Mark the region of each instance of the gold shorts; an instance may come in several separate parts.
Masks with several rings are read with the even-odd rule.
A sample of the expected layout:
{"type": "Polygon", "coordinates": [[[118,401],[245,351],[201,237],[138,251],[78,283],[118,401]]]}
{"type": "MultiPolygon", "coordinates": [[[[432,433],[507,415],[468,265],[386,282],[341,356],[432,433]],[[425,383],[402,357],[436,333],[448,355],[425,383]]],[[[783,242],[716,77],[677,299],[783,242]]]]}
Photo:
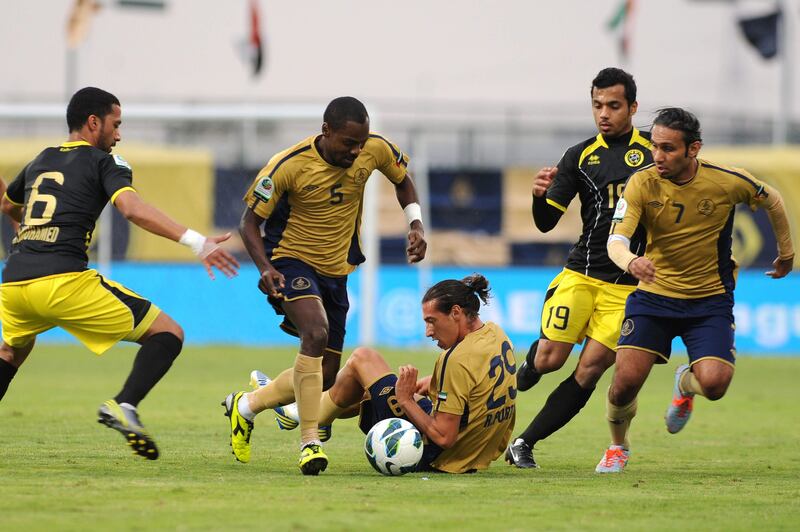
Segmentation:
{"type": "Polygon", "coordinates": [[[565,268],[549,285],[542,312],[541,327],[543,337],[550,340],[574,344],[581,344],[587,335],[610,349],[615,349],[620,335],[621,324],[624,318],[626,298],[634,291],[635,286],[613,284],[589,277],[565,268]]]}
{"type": "Polygon", "coordinates": [[[161,311],[149,301],[118,283],[104,278],[96,270],[81,271],[49,276],[25,281],[0,284],[0,320],[2,324],[2,338],[11,347],[21,347],[29,344],[39,334],[55,327],[60,327],[70,333],[96,354],[101,354],[121,340],[136,341],[147,331],[161,311]]]}

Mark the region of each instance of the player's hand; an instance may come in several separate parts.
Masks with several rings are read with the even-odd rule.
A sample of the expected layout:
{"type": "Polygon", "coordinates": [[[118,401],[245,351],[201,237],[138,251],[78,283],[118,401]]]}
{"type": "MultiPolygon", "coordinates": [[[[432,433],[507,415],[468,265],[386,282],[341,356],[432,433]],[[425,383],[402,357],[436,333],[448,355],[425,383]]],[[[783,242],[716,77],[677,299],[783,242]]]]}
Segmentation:
{"type": "Polygon", "coordinates": [[[651,283],[655,281],[656,277],[656,271],[655,267],[651,261],[645,257],[637,257],[629,263],[628,268],[629,273],[637,279],[647,283],[651,283]]]}
{"type": "Polygon", "coordinates": [[[429,396],[430,392],[430,384],[432,376],[428,374],[428,376],[418,379],[416,385],[415,393],[419,395],[425,396],[429,396]]]}
{"type": "Polygon", "coordinates": [[[784,259],[777,258],[772,262],[774,269],[764,273],[768,276],[774,279],[778,279],[784,277],[790,273],[793,268],[793,262],[794,256],[790,257],[792,258],[784,259]]]}
{"type": "Polygon", "coordinates": [[[270,264],[261,274],[258,285],[259,290],[271,297],[277,298],[281,298],[282,296],[278,289],[284,289],[285,283],[285,279],[283,275],[273,267],[270,264]]]}
{"type": "Polygon", "coordinates": [[[544,167],[537,173],[534,179],[532,192],[535,197],[543,197],[546,193],[557,173],[557,167],[544,167]]]}
{"type": "Polygon", "coordinates": [[[422,261],[425,257],[427,249],[427,243],[424,237],[424,231],[421,224],[415,220],[410,229],[407,236],[408,244],[406,251],[407,259],[409,263],[416,263],[422,261]]]}
{"type": "Polygon", "coordinates": [[[413,396],[417,387],[418,370],[413,366],[407,365],[399,367],[399,374],[398,379],[395,385],[395,394],[398,401],[401,405],[405,402],[413,401],[413,396]]]}
{"type": "Polygon", "coordinates": [[[227,251],[219,246],[218,244],[227,240],[232,236],[230,232],[218,236],[206,237],[202,250],[199,257],[206,269],[207,273],[213,281],[215,278],[212,267],[216,268],[229,278],[235,277],[240,266],[237,260],[227,251]]]}

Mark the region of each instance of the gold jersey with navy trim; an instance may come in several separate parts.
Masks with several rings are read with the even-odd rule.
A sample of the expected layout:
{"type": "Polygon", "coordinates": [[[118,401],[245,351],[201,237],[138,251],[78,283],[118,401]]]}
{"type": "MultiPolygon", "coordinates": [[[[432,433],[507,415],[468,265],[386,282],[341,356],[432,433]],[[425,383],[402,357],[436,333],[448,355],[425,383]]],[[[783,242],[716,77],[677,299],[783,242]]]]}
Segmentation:
{"type": "Polygon", "coordinates": [[[394,184],[400,184],[407,175],[408,157],[393,144],[382,136],[371,134],[351,168],[342,168],[328,164],[319,153],[315,144],[316,134],[275,155],[259,173],[246,193],[244,200],[249,208],[265,220],[265,246],[269,259],[296,258],[312,266],[318,273],[328,276],[342,276],[350,273],[365,260],[361,250],[360,235],[363,196],[366,183],[374,170],[379,170],[394,184]]]}
{"type": "MultiPolygon", "coordinates": [[[[649,133],[633,128],[629,133],[616,138],[606,138],[601,134],[570,147],[559,161],[557,174],[546,194],[547,203],[565,213],[573,198],[578,194],[581,204],[582,233],[570,252],[565,267],[581,274],[607,282],[631,285],[635,285],[637,281],[634,277],[620,270],[607,255],[606,245],[613,213],[617,203],[622,196],[626,181],[632,173],[650,164],[652,159],[649,133]]],[[[641,244],[640,254],[643,249],[643,236],[640,232],[633,241],[632,251],[637,252],[636,246],[641,244]]]]}
{"type": "Polygon", "coordinates": [[[679,185],[660,176],[654,165],[631,176],[615,215],[611,233],[630,237],[639,223],[647,230],[646,257],[652,261],[656,269],[656,280],[652,283],[640,282],[637,289],[669,297],[685,299],[706,297],[733,291],[738,267],[731,250],[735,204],[744,203],[755,209],[766,197],[763,184],[743,169],[721,166],[698,158],[698,170],[693,180],[679,185]]]}
{"type": "Polygon", "coordinates": [[[461,473],[472,470],[486,469],[505,449],[509,442],[515,421],[516,367],[512,344],[501,327],[493,322],[485,322],[481,328],[470,333],[458,344],[440,355],[436,362],[430,385],[430,395],[434,412],[442,412],[461,416],[458,439],[451,448],[443,450],[432,463],[433,468],[452,473],[461,473]]]}
{"type": "Polygon", "coordinates": [[[45,149],[21,171],[8,187],[6,197],[12,203],[23,208],[23,216],[18,233],[13,240],[10,254],[3,272],[3,282],[14,282],[51,275],[86,270],[88,263],[87,252],[96,221],[109,200],[113,201],[121,191],[132,188],[132,173],[130,165],[121,157],[101,150],[84,141],[74,141],[45,149]]]}

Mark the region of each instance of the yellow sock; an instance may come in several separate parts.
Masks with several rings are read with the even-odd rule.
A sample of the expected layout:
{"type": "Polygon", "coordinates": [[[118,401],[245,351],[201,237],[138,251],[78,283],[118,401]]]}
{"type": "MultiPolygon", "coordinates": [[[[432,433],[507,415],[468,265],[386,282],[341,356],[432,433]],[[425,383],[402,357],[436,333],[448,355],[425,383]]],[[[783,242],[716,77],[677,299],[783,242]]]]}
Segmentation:
{"type": "Polygon", "coordinates": [[[348,407],[344,407],[340,406],[334,402],[330,395],[330,390],[323,392],[320,404],[319,419],[319,425],[324,426],[331,425],[334,420],[340,417],[341,414],[348,410],[348,407]]]}
{"type": "Polygon", "coordinates": [[[679,381],[679,389],[684,393],[693,393],[699,395],[704,396],[702,387],[692,371],[688,368],[682,375],[679,381]]]}
{"type": "Polygon", "coordinates": [[[607,417],[612,437],[612,443],[618,445],[622,445],[629,450],[630,444],[628,438],[628,434],[631,422],[637,411],[637,398],[627,405],[621,406],[613,405],[607,398],[607,417]]]}
{"type": "Polygon", "coordinates": [[[298,353],[295,362],[293,380],[295,398],[297,403],[300,420],[301,438],[301,443],[306,443],[313,440],[318,440],[318,423],[322,391],[322,357],[312,357],[298,353]]]}

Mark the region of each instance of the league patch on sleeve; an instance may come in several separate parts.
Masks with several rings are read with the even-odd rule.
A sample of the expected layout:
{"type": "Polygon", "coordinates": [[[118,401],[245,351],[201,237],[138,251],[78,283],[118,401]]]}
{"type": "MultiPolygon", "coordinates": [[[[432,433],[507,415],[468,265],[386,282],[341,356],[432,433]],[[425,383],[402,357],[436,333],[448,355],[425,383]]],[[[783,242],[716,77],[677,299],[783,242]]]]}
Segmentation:
{"type": "Polygon", "coordinates": [[[623,197],[618,202],[613,215],[612,221],[617,223],[623,221],[627,208],[627,204],[623,197]]]}
{"type": "Polygon", "coordinates": [[[257,184],[254,189],[253,193],[256,197],[265,202],[269,201],[273,193],[273,183],[270,177],[266,176],[261,178],[260,177],[257,184]]]}
{"type": "Polygon", "coordinates": [[[116,154],[112,154],[112,156],[114,160],[117,165],[118,166],[126,168],[130,170],[132,170],[132,169],[129,163],[121,156],[116,154]]]}

